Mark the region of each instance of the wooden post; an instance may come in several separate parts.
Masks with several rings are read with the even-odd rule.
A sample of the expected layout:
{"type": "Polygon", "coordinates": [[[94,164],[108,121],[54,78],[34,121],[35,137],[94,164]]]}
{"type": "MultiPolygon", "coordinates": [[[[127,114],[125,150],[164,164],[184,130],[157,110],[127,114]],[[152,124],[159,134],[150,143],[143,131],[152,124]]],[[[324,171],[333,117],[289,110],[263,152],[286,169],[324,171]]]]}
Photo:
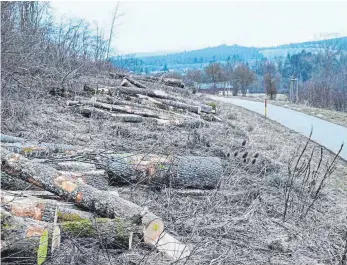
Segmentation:
{"type": "Polygon", "coordinates": [[[264,113],[266,119],[267,117],[267,100],[266,98],[264,102],[265,104],[265,108],[264,113]]]}

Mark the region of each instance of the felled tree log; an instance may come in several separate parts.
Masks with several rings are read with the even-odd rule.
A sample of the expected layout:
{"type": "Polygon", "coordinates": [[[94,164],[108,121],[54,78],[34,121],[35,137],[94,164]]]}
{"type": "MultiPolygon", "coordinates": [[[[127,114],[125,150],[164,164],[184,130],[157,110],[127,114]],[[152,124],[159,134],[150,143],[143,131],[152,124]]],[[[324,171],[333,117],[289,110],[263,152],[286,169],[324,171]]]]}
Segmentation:
{"type": "Polygon", "coordinates": [[[212,106],[201,104],[200,103],[201,110],[202,112],[209,113],[213,113],[213,109],[212,106]]]}
{"type": "Polygon", "coordinates": [[[121,83],[120,86],[129,87],[134,87],[134,85],[129,82],[126,78],[124,78],[121,83]]]}
{"type": "Polygon", "coordinates": [[[119,106],[103,103],[92,101],[82,100],[80,101],[68,101],[67,104],[68,106],[81,105],[93,106],[93,107],[107,110],[112,111],[124,113],[133,114],[145,117],[160,118],[162,118],[158,115],[150,112],[145,112],[138,110],[136,110],[129,106],[119,106]]]}
{"type": "Polygon", "coordinates": [[[104,118],[104,119],[108,118],[112,118],[119,121],[123,122],[127,122],[138,123],[145,121],[145,118],[141,116],[133,114],[116,114],[104,111],[104,110],[89,108],[82,108],[80,111],[83,116],[89,118],[93,117],[104,118]]]}
{"type": "MultiPolygon", "coordinates": [[[[54,224],[30,219],[25,219],[12,215],[1,207],[1,216],[2,220],[1,224],[2,252],[2,262],[9,261],[26,260],[26,262],[37,259],[37,250],[40,245],[40,238],[46,229],[48,235],[47,256],[50,257],[53,234],[54,224]]],[[[65,221],[59,224],[61,232],[61,237],[88,238],[93,238],[96,240],[100,240],[100,244],[109,248],[128,249],[130,243],[135,244],[140,243],[142,231],[140,226],[135,224],[131,220],[121,219],[95,218],[92,220],[87,218],[79,220],[65,221]]]]}
{"type": "Polygon", "coordinates": [[[173,98],[163,91],[159,90],[146,89],[134,87],[118,87],[117,90],[121,93],[129,95],[139,95],[137,94],[146,95],[152,97],[166,99],[173,99],[173,98]]]}
{"type": "Polygon", "coordinates": [[[41,189],[34,185],[23,180],[17,178],[5,173],[6,172],[1,172],[0,179],[1,177],[1,189],[6,190],[36,190],[41,189]]]}
{"type": "Polygon", "coordinates": [[[74,146],[61,144],[47,143],[33,143],[27,142],[21,143],[15,142],[17,143],[5,143],[1,145],[3,147],[13,152],[21,154],[27,157],[45,157],[54,153],[70,153],[70,152],[75,150],[76,148],[74,146]]]}
{"type": "Polygon", "coordinates": [[[164,223],[159,217],[150,212],[143,210],[145,209],[112,193],[101,191],[61,173],[52,167],[32,162],[24,157],[9,151],[1,147],[2,171],[34,184],[61,197],[73,202],[77,205],[96,213],[101,216],[112,218],[119,217],[134,220],[134,222],[142,224],[143,230],[143,236],[148,239],[147,243],[151,245],[155,245],[155,243],[164,229],[164,223]]]}
{"type": "Polygon", "coordinates": [[[56,163],[55,168],[59,170],[69,171],[88,172],[96,170],[96,166],[94,164],[82,162],[74,161],[63,161],[65,162],[60,162],[56,163]]]}
{"type": "Polygon", "coordinates": [[[168,100],[164,99],[160,99],[159,101],[164,104],[175,107],[176,108],[185,109],[194,113],[200,114],[201,110],[201,108],[200,106],[196,106],[184,103],[177,101],[168,100]]]}
{"type": "Polygon", "coordinates": [[[223,173],[222,164],[219,158],[213,157],[203,157],[189,156],[177,157],[153,155],[141,155],[125,154],[123,155],[114,155],[107,164],[107,172],[109,176],[109,185],[125,185],[131,183],[136,183],[156,185],[163,185],[175,187],[209,189],[218,188],[223,173]]]}
{"type": "Polygon", "coordinates": [[[27,141],[26,139],[18,137],[2,134],[0,134],[0,141],[3,143],[19,143],[27,141]]]}
{"type": "Polygon", "coordinates": [[[63,171],[59,171],[59,173],[66,176],[79,182],[84,182],[82,183],[87,184],[99,190],[108,190],[109,182],[108,178],[104,174],[100,174],[100,171],[80,172],[63,171]]]}
{"type": "Polygon", "coordinates": [[[79,210],[73,204],[49,199],[44,199],[30,196],[26,197],[21,197],[20,194],[11,194],[11,192],[2,191],[1,198],[1,203],[3,207],[13,215],[19,217],[27,217],[35,220],[49,222],[54,222],[56,208],[58,208],[57,216],[59,222],[68,221],[78,221],[84,219],[93,219],[93,214],[91,213],[79,210]]]}
{"type": "Polygon", "coordinates": [[[185,86],[183,82],[182,81],[182,80],[171,78],[162,78],[161,81],[162,82],[166,85],[176,87],[184,88],[185,86]]]}
{"type": "Polygon", "coordinates": [[[128,78],[127,76],[124,80],[123,78],[123,82],[125,80],[139,88],[149,89],[148,87],[137,81],[128,76],[128,78]]]}
{"type": "Polygon", "coordinates": [[[105,95],[111,94],[111,93],[110,89],[109,89],[105,87],[94,87],[90,85],[85,84],[83,90],[86,92],[94,94],[107,94],[105,95]]]}

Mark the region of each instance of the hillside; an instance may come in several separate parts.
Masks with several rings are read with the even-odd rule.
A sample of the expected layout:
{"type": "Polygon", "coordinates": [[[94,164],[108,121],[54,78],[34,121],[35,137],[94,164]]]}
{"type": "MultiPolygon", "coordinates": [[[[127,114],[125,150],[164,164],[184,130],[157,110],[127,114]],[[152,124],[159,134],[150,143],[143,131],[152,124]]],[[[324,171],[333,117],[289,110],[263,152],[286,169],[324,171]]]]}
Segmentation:
{"type": "MultiPolygon", "coordinates": [[[[105,221],[112,230],[112,219],[99,218],[113,207],[119,211],[123,205],[113,206],[111,202],[125,202],[141,209],[145,208],[163,221],[166,231],[185,246],[185,254],[175,264],[207,264],[218,258],[228,264],[267,264],[268,260],[275,264],[338,264],[343,254],[347,194],[344,179],[346,173],[346,163],[338,159],[334,173],[328,176],[325,187],[311,209],[305,214],[312,200],[300,189],[315,189],[319,186],[302,185],[300,175],[292,175],[286,166],[296,167],[291,159],[303,166],[308,162],[317,171],[304,176],[321,180],[326,171],[325,167],[317,167],[320,163],[319,146],[309,141],[307,148],[303,148],[307,139],[271,121],[236,106],[218,103],[216,114],[205,115],[175,107],[171,108],[157,102],[168,102],[161,98],[166,96],[191,105],[201,105],[211,102],[208,98],[194,95],[181,88],[168,86],[157,81],[146,80],[140,77],[99,73],[98,77],[82,76],[74,79],[73,93],[69,97],[48,96],[35,106],[31,116],[17,124],[9,120],[3,121],[2,132],[17,137],[11,141],[23,141],[15,143],[2,143],[2,187],[15,190],[20,187],[30,191],[20,193],[27,197],[19,197],[16,191],[4,191],[2,200],[13,216],[7,216],[3,227],[7,232],[2,236],[8,242],[1,262],[17,262],[25,256],[27,264],[36,262],[36,256],[32,255],[27,240],[16,244],[11,236],[22,231],[9,229],[18,223],[23,230],[26,226],[20,222],[23,214],[32,218],[39,218],[36,211],[42,211],[43,216],[53,221],[54,214],[35,206],[24,211],[23,207],[30,205],[50,205],[59,202],[59,211],[69,213],[66,218],[61,214],[58,220],[62,227],[61,245],[54,255],[48,255],[46,264],[69,264],[79,257],[82,261],[75,264],[93,264],[107,261],[119,264],[172,264],[172,259],[162,250],[158,252],[151,246],[134,237],[132,250],[127,250],[129,240],[112,242],[114,235],[111,230],[104,230],[105,221]],[[221,161],[222,173],[215,174],[218,163],[205,168],[209,173],[208,184],[218,178],[218,188],[207,189],[192,180],[178,187],[173,174],[173,183],[162,177],[170,171],[165,162],[167,157],[206,158],[221,161]],[[59,186],[47,185],[41,172],[59,172],[73,184],[79,185],[79,193],[72,192],[68,197],[59,186]],[[283,223],[285,186],[294,188],[289,198],[293,200],[283,223]],[[20,179],[30,181],[50,192],[34,191],[29,183],[16,181],[18,169],[22,172],[20,179]],[[138,173],[129,177],[123,167],[129,163],[135,163],[138,173]],[[159,156],[158,167],[145,160],[135,160],[139,155],[143,159],[150,155],[152,159],[159,156]],[[131,94],[135,91],[162,91],[148,96],[131,94]],[[16,162],[7,159],[11,152],[21,153],[16,162]],[[72,214],[83,217],[82,221],[64,220],[72,214]],[[125,86],[124,78],[137,81],[135,86],[125,86]],[[286,186],[291,176],[296,176],[292,186],[286,186]],[[94,87],[106,94],[97,94],[89,87],[94,87]],[[120,168],[111,165],[121,158],[120,168]],[[96,219],[95,226],[84,218],[96,219]],[[91,194],[94,201],[91,206],[88,202],[91,194]],[[80,224],[88,224],[84,229],[80,224]],[[128,176],[128,181],[121,180],[128,176]]],[[[322,164],[331,163],[335,156],[323,150],[322,164]]],[[[130,218],[134,212],[128,208],[122,210],[122,218],[130,218]]],[[[27,218],[28,224],[41,224],[27,218]]],[[[2,142],[12,138],[1,135],[2,142]]],[[[194,170],[193,166],[184,170],[194,170]]]]}
{"type": "Polygon", "coordinates": [[[51,21],[49,2],[19,1],[15,2],[1,2],[1,190],[1,265],[92,265],[96,264],[153,265],[239,264],[250,265],[268,264],[289,265],[347,265],[347,201],[346,162],[309,139],[257,114],[231,104],[222,104],[194,91],[181,80],[166,76],[146,76],[133,74],[112,66],[109,61],[110,40],[104,38],[101,30],[94,34],[84,20],[55,24],[51,21]]]}
{"type": "Polygon", "coordinates": [[[303,50],[310,52],[315,52],[320,49],[318,48],[328,42],[337,41],[342,49],[347,51],[347,37],[342,37],[334,39],[288,44],[272,47],[248,47],[236,45],[229,46],[227,45],[223,45],[196,50],[170,54],[153,56],[127,56],[113,57],[112,62],[117,66],[122,67],[135,72],[142,73],[140,72],[148,73],[156,71],[171,70],[181,71],[185,69],[190,69],[201,68],[210,63],[210,62],[245,61],[251,64],[255,61],[263,58],[272,59],[276,57],[284,57],[288,54],[294,54],[299,53],[303,50]]]}

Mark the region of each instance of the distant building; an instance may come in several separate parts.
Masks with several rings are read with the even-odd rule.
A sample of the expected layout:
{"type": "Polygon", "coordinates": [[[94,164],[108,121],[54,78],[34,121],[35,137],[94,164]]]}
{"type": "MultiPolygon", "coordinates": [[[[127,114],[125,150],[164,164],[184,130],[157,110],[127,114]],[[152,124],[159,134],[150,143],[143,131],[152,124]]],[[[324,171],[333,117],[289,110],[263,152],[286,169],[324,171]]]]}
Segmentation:
{"type": "Polygon", "coordinates": [[[232,90],[233,86],[229,80],[228,82],[224,82],[208,83],[200,83],[194,82],[194,86],[197,90],[198,92],[203,93],[209,94],[213,94],[224,95],[232,95],[232,90]]]}

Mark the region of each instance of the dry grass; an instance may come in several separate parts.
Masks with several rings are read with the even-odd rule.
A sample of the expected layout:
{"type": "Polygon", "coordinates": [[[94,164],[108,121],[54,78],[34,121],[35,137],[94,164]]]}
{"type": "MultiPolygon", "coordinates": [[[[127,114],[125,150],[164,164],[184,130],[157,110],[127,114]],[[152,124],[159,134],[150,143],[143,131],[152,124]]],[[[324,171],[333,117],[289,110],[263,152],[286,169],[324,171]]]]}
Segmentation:
{"type": "MultiPolygon", "coordinates": [[[[177,261],[181,264],[339,264],[343,253],[347,211],[347,164],[341,160],[337,161],[336,169],[330,179],[321,199],[305,220],[300,220],[294,213],[289,216],[286,222],[282,222],[283,206],[283,190],[281,185],[287,176],[287,165],[296,149],[306,141],[305,137],[301,136],[278,124],[239,107],[228,104],[218,104],[217,109],[222,122],[207,122],[197,127],[187,126],[165,126],[149,123],[133,124],[121,123],[104,119],[89,119],[83,117],[72,108],[66,106],[66,99],[55,97],[48,97],[38,103],[30,111],[31,115],[19,124],[8,120],[3,123],[2,132],[35,140],[78,145],[97,150],[108,150],[117,153],[126,152],[183,155],[219,156],[222,160],[225,169],[220,190],[213,190],[201,196],[182,194],[169,187],[153,190],[140,185],[119,189],[120,195],[138,204],[147,207],[165,221],[168,230],[179,239],[190,245],[193,250],[191,257],[187,260],[177,261]],[[249,158],[259,155],[255,164],[239,158],[247,150],[249,158]],[[240,144],[246,139],[245,148],[240,144]]],[[[87,243],[78,242],[78,248],[68,246],[77,244],[66,240],[64,244],[65,248],[49,264],[71,263],[71,257],[78,254],[82,257],[79,261],[75,258],[74,264],[94,264],[97,255],[103,263],[118,264],[172,264],[164,255],[142,246],[135,246],[132,251],[119,252],[112,250],[95,252],[95,248],[88,248],[87,243]]],[[[324,163],[333,159],[333,155],[325,150],[324,163]]],[[[307,150],[311,150],[318,145],[311,143],[307,150]]],[[[195,97],[204,102],[203,97],[195,97]]]]}

